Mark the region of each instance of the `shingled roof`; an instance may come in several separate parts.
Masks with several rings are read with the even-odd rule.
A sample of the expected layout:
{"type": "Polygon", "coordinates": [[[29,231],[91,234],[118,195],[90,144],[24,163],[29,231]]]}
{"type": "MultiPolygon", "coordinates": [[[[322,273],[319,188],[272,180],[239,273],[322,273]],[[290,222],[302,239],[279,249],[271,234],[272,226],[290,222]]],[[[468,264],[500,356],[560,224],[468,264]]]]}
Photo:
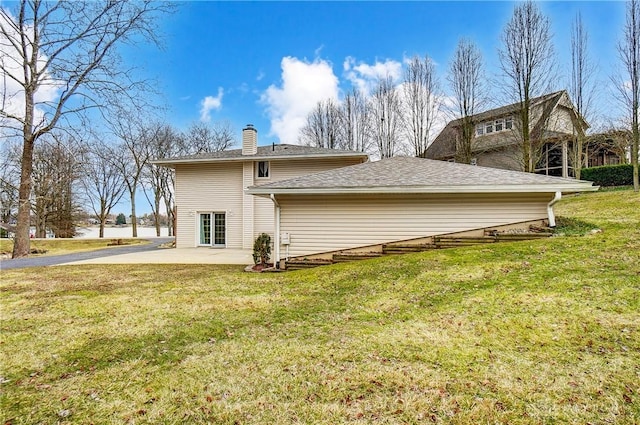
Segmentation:
{"type": "MultiPolygon", "coordinates": [[[[439,159],[450,158],[454,156],[456,152],[456,138],[459,137],[462,119],[457,119],[449,122],[427,149],[424,154],[425,157],[431,159],[439,159]]],[[[519,110],[521,104],[518,102],[512,104],[489,110],[473,115],[472,119],[474,123],[481,123],[485,121],[511,116],[516,114],[519,110]]],[[[498,140],[493,140],[495,134],[479,136],[477,145],[484,150],[497,148],[514,144],[515,140],[502,139],[498,140]]],[[[543,104],[556,105],[566,93],[566,89],[531,99],[531,107],[543,104]]],[[[535,128],[534,131],[543,131],[539,128],[535,128]]],[[[582,120],[587,127],[589,125],[582,120]]],[[[552,108],[548,108],[550,113],[552,108]]]]}
{"type": "Polygon", "coordinates": [[[286,194],[317,194],[356,193],[491,193],[512,192],[516,193],[535,192],[576,192],[597,190],[591,182],[579,180],[490,168],[411,157],[396,157],[387,159],[355,165],[248,188],[247,193],[255,195],[286,194]]]}
{"type": "Polygon", "coordinates": [[[258,146],[256,154],[250,155],[242,155],[242,149],[238,149],[169,158],[155,160],[153,163],[159,165],[169,165],[193,163],[203,163],[227,161],[262,160],[285,159],[295,159],[329,157],[352,157],[368,159],[368,155],[364,153],[355,151],[323,148],[296,145],[286,144],[275,144],[266,146],[258,146]]]}

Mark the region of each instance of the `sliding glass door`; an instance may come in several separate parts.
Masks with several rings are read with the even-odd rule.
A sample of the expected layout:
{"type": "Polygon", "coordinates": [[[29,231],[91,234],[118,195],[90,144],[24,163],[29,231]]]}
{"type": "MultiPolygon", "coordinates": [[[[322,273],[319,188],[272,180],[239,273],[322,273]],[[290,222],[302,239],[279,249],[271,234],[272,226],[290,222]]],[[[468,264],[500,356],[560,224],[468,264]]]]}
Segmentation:
{"type": "Polygon", "coordinates": [[[226,246],[226,213],[210,212],[212,213],[199,213],[199,245],[203,246],[224,247],[226,246]]]}

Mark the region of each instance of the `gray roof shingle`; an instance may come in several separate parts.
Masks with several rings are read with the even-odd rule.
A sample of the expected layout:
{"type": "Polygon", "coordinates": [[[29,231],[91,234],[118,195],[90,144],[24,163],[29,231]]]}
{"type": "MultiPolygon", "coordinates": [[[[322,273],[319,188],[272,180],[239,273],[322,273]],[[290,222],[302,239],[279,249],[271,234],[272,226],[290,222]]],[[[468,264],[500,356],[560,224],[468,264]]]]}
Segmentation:
{"type": "Polygon", "coordinates": [[[255,194],[278,193],[301,193],[316,192],[320,193],[343,192],[393,192],[397,193],[410,192],[494,192],[565,191],[574,191],[591,190],[592,182],[513,171],[490,168],[412,157],[396,157],[387,159],[350,166],[272,183],[249,187],[249,193],[255,194]]]}
{"type": "Polygon", "coordinates": [[[229,160],[235,160],[250,159],[255,160],[277,158],[288,158],[303,157],[350,156],[367,158],[368,154],[356,151],[322,148],[296,145],[286,144],[274,144],[276,145],[258,146],[256,155],[242,155],[242,149],[238,149],[215,152],[204,153],[171,158],[158,159],[153,163],[162,164],[198,162],[213,162],[229,160]]]}

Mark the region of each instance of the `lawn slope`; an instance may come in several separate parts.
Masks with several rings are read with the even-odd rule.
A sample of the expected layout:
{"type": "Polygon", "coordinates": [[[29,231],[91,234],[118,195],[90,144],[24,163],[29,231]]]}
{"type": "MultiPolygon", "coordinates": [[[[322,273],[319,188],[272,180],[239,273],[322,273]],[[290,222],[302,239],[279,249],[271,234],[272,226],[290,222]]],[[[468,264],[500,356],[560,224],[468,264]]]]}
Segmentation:
{"type": "Polygon", "coordinates": [[[53,423],[104,424],[261,423],[361,423],[542,424],[553,423],[640,423],[640,197],[629,190],[581,195],[563,200],[557,207],[558,214],[598,225],[600,233],[414,254],[281,274],[248,274],[233,266],[71,266],[3,271],[1,284],[0,383],[1,420],[13,424],[53,423]]]}

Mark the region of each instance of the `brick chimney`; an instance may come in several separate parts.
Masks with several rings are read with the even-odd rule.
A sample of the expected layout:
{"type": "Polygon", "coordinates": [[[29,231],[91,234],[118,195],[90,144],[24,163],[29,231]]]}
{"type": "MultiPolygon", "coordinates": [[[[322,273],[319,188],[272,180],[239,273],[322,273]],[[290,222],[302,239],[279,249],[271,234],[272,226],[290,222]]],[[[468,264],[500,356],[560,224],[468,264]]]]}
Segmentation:
{"type": "Polygon", "coordinates": [[[242,131],[242,155],[255,155],[257,152],[257,131],[252,124],[248,124],[242,131]]]}

